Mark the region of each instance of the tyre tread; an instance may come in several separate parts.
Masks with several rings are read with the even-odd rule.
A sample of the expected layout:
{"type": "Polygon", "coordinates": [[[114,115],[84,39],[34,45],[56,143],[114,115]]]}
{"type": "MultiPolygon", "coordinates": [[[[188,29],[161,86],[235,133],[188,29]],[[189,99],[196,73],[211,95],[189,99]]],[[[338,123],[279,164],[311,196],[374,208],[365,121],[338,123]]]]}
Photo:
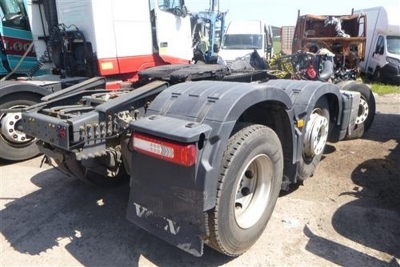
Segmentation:
{"type": "Polygon", "coordinates": [[[220,178],[218,182],[216,201],[216,204],[213,210],[209,211],[208,215],[209,227],[210,232],[209,239],[207,245],[220,252],[224,254],[233,257],[237,257],[243,253],[235,254],[231,253],[225,250],[222,244],[220,235],[218,232],[218,226],[219,202],[224,185],[225,180],[227,176],[225,171],[229,168],[232,163],[232,161],[236,155],[239,147],[242,145],[246,138],[253,134],[260,134],[256,132],[266,128],[265,126],[256,124],[244,123],[238,123],[235,127],[232,133],[231,137],[234,136],[234,138],[229,139],[227,147],[231,147],[231,150],[226,149],[223,154],[223,160],[221,169],[225,170],[220,172],[220,178]]]}

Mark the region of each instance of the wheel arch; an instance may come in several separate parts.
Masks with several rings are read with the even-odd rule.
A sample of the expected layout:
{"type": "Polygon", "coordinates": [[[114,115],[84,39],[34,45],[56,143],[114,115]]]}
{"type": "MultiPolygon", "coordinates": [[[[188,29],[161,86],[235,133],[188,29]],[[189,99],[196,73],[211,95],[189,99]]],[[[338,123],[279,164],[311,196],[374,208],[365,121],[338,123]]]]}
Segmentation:
{"type": "Polygon", "coordinates": [[[245,110],[239,118],[239,121],[262,124],[267,126],[274,130],[281,141],[284,157],[284,173],[282,189],[287,188],[289,184],[296,182],[296,174],[297,164],[302,158],[303,145],[306,128],[296,124],[301,121],[304,121],[304,127],[320,98],[326,98],[329,106],[330,122],[330,127],[328,139],[331,142],[338,142],[340,134],[342,115],[342,97],[338,86],[330,83],[311,81],[297,81],[280,79],[282,80],[271,80],[267,83],[271,88],[275,88],[289,96],[292,105],[292,110],[288,111],[286,106],[282,103],[276,102],[272,99],[256,103],[245,110]],[[266,110],[266,112],[260,114],[259,110],[266,110]],[[266,118],[260,117],[263,114],[268,116],[266,118]]]}
{"type": "Polygon", "coordinates": [[[290,97],[282,89],[271,86],[267,83],[246,83],[219,81],[197,81],[178,84],[170,87],[159,94],[150,106],[146,117],[133,123],[134,130],[141,131],[156,136],[181,142],[187,142],[187,140],[199,140],[202,133],[205,141],[199,153],[196,174],[197,183],[201,184],[206,196],[204,200],[204,211],[215,207],[217,184],[217,179],[223,153],[226,147],[231,134],[237,121],[262,124],[272,128],[277,134],[284,145],[286,159],[286,163],[293,165],[293,149],[297,134],[293,126],[293,106],[290,97]],[[157,116],[156,123],[151,121],[153,116],[157,116]],[[192,124],[191,129],[186,128],[188,124],[192,124]],[[185,127],[185,132],[177,130],[185,127]],[[203,131],[199,129],[209,129],[203,131]],[[201,127],[195,125],[202,125],[201,127]]]}
{"type": "MultiPolygon", "coordinates": [[[[153,135],[177,141],[184,141],[188,140],[183,134],[177,132],[178,125],[173,125],[173,121],[166,122],[166,128],[160,129],[161,121],[173,118],[179,120],[182,126],[190,122],[209,126],[208,132],[204,132],[205,144],[202,149],[197,171],[198,182],[202,184],[207,195],[205,199],[205,210],[213,208],[215,202],[216,188],[218,173],[221,159],[229,138],[237,121],[262,124],[267,126],[276,132],[282,143],[285,161],[283,187],[295,182],[296,172],[296,165],[302,156],[303,136],[306,128],[296,124],[302,121],[306,122],[316,103],[322,97],[328,97],[332,111],[336,117],[340,117],[341,103],[339,89],[333,84],[314,81],[272,80],[266,83],[255,84],[219,81],[203,81],[178,84],[170,87],[157,96],[150,106],[147,115],[162,115],[162,119],[157,119],[158,123],[150,127],[147,120],[140,120],[135,123],[135,128],[153,135]],[[143,123],[143,127],[139,126],[143,123]]],[[[198,132],[190,136],[198,136],[198,132]]]]}
{"type": "MultiPolygon", "coordinates": [[[[342,102],[342,97],[340,89],[337,85],[331,83],[316,81],[302,81],[280,80],[271,80],[269,83],[286,91],[290,96],[293,102],[294,109],[296,120],[302,120],[306,123],[313,109],[320,98],[325,98],[328,100],[331,126],[332,126],[328,139],[331,142],[337,142],[339,139],[342,116],[343,103],[342,102]]],[[[299,145],[302,145],[303,141],[302,139],[306,128],[303,126],[301,138],[299,145]]],[[[301,157],[301,148],[299,147],[299,153],[297,158],[301,157]]]]}
{"type": "Polygon", "coordinates": [[[51,92],[40,86],[28,83],[23,82],[19,82],[5,81],[6,82],[2,82],[0,89],[0,97],[2,98],[9,95],[17,93],[30,93],[42,97],[51,93],[51,92]]]}
{"type": "MultiPolygon", "coordinates": [[[[254,123],[264,125],[272,129],[278,136],[281,142],[284,155],[284,174],[282,188],[285,188],[292,182],[296,172],[296,167],[295,160],[293,155],[297,154],[296,150],[297,134],[293,126],[294,124],[293,104],[289,96],[282,90],[266,83],[256,84],[223,82],[215,84],[218,92],[220,89],[223,94],[220,99],[224,101],[216,101],[213,107],[204,118],[203,122],[210,125],[213,130],[208,137],[209,146],[203,151],[201,160],[206,165],[200,165],[198,172],[198,177],[203,177],[204,186],[208,198],[205,202],[205,210],[215,207],[217,186],[217,179],[223,153],[230,137],[233,133],[235,126],[238,122],[254,123]],[[210,162],[212,166],[211,170],[207,168],[210,162]]],[[[205,88],[214,83],[204,82],[205,88]]],[[[220,95],[216,91],[208,95],[220,95]]]]}
{"type": "MultiPolygon", "coordinates": [[[[257,101],[251,104],[244,109],[240,104],[232,106],[231,114],[227,114],[232,120],[227,121],[228,123],[221,125],[221,132],[225,133],[220,135],[219,147],[215,149],[214,160],[213,166],[215,171],[219,171],[220,165],[220,160],[230,137],[234,133],[235,125],[238,123],[251,123],[264,125],[272,129],[277,135],[281,142],[284,158],[284,167],[282,181],[282,189],[287,189],[290,183],[294,182],[294,178],[296,171],[296,166],[294,157],[297,153],[296,151],[297,147],[296,144],[298,137],[293,125],[295,124],[293,120],[293,110],[283,102],[277,99],[270,99],[262,101],[257,97],[257,101]]],[[[205,187],[212,197],[216,195],[217,181],[214,177],[219,177],[209,171],[205,175],[205,187]]],[[[215,203],[215,199],[213,199],[211,203],[215,203]]],[[[286,94],[284,98],[288,97],[286,94]]]]}
{"type": "Polygon", "coordinates": [[[272,129],[278,135],[282,147],[284,159],[284,167],[283,174],[282,189],[287,189],[290,183],[294,182],[294,178],[296,171],[296,166],[295,164],[296,160],[295,156],[298,148],[296,144],[298,137],[295,128],[296,123],[293,119],[293,110],[288,108],[284,103],[274,100],[266,100],[254,104],[250,106],[245,110],[242,113],[238,118],[236,123],[242,122],[258,124],[264,125],[272,129]]]}

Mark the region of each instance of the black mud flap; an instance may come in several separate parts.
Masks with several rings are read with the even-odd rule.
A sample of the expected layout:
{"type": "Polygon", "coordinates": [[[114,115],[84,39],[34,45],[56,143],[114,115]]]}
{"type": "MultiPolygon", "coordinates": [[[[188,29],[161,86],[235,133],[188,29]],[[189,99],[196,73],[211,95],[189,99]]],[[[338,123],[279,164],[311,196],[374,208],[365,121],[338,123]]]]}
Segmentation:
{"type": "Polygon", "coordinates": [[[134,152],[132,158],[132,168],[129,203],[127,213],[127,219],[150,233],[195,256],[201,256],[203,253],[204,237],[206,236],[206,214],[203,210],[204,202],[204,196],[202,183],[196,180],[195,170],[196,166],[186,167],[163,161],[153,157],[134,152]],[[135,166],[140,166],[140,168],[135,168],[135,166]]]}
{"type": "Polygon", "coordinates": [[[168,218],[160,216],[143,206],[134,202],[134,199],[130,198],[127,214],[127,219],[148,232],[169,243],[195,256],[200,257],[203,253],[203,249],[204,241],[197,235],[193,233],[197,231],[194,226],[188,225],[181,225],[180,222],[176,222],[168,218]]]}

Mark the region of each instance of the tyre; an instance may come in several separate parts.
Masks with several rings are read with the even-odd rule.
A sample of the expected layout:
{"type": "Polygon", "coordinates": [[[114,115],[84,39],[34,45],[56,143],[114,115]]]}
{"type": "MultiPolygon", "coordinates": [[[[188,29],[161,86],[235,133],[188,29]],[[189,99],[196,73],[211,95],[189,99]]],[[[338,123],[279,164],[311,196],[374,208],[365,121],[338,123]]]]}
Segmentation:
{"type": "Polygon", "coordinates": [[[304,135],[303,146],[303,150],[302,157],[298,164],[297,178],[300,180],[304,180],[313,175],[314,172],[321,159],[328,138],[330,126],[330,121],[329,106],[328,102],[326,98],[320,98],[317,102],[307,121],[306,126],[305,124],[306,130],[304,135]]]}
{"type": "MultiPolygon", "coordinates": [[[[0,140],[0,158],[11,161],[20,161],[32,158],[38,155],[39,151],[35,141],[37,140],[26,136],[22,129],[22,115],[20,111],[16,113],[12,113],[0,114],[0,123],[1,127],[0,140]]],[[[38,95],[29,94],[25,93],[26,94],[13,94],[1,98],[0,103],[0,109],[21,109],[35,104],[39,102],[41,97],[38,95]]]]}
{"type": "Polygon", "coordinates": [[[122,163],[117,170],[107,170],[106,173],[98,173],[94,172],[82,165],[82,162],[77,160],[72,156],[67,156],[63,161],[57,160],[59,159],[54,159],[56,163],[61,171],[69,176],[77,178],[82,181],[89,184],[100,186],[110,186],[117,185],[123,182],[129,178],[122,163]]]}
{"type": "Polygon", "coordinates": [[[281,143],[275,132],[266,126],[254,124],[239,124],[230,138],[222,160],[218,185],[216,206],[208,212],[210,235],[208,245],[221,253],[231,256],[238,256],[250,248],[262,234],[273,211],[280,191],[283,173],[283,157],[281,143]]]}
{"type": "Polygon", "coordinates": [[[382,82],[382,77],[380,67],[377,66],[373,74],[373,80],[376,82],[382,82]]]}
{"type": "Polygon", "coordinates": [[[73,159],[66,159],[63,161],[57,160],[59,159],[54,159],[60,170],[69,176],[71,176],[77,178],[86,182],[85,175],[85,170],[83,166],[77,160],[73,159]]]}
{"type": "Polygon", "coordinates": [[[346,139],[355,139],[360,138],[368,131],[372,124],[375,117],[376,106],[375,99],[373,93],[368,86],[362,83],[355,82],[346,83],[339,88],[342,90],[346,90],[350,91],[359,92],[361,96],[360,97],[360,101],[357,115],[354,128],[350,132],[349,130],[345,138],[346,139]]]}

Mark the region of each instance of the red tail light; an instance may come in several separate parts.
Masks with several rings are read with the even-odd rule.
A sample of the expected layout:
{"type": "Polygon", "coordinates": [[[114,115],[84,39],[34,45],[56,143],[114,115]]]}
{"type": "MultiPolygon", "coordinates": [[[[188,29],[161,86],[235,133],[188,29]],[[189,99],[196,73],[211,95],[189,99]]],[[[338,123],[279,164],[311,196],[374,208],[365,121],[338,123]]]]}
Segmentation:
{"type": "Polygon", "coordinates": [[[184,144],[180,143],[153,137],[145,135],[138,133],[133,133],[131,138],[132,149],[139,152],[167,161],[177,164],[189,167],[195,163],[196,159],[196,146],[193,144],[184,144]]]}

